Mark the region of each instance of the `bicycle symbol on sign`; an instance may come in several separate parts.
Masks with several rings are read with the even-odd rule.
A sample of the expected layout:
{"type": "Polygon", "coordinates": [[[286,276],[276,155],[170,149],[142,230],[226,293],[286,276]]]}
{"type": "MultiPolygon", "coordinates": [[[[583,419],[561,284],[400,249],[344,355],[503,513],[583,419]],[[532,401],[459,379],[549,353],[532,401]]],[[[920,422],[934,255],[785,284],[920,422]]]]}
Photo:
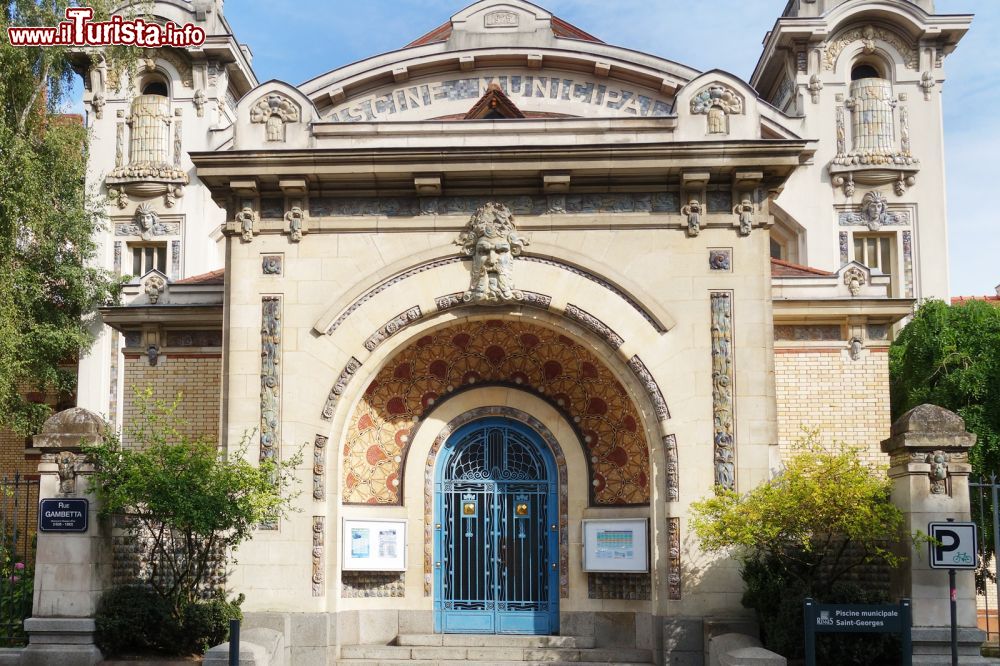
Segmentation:
{"type": "Polygon", "coordinates": [[[964,564],[970,564],[972,561],[972,556],[968,553],[959,553],[953,556],[953,563],[964,564]]]}

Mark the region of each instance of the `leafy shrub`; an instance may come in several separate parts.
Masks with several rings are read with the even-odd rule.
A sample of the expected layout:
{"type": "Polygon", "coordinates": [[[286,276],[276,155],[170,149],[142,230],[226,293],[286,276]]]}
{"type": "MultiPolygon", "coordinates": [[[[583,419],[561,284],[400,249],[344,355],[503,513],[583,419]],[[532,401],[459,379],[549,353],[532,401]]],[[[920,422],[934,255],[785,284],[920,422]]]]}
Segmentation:
{"type": "Polygon", "coordinates": [[[211,647],[227,641],[229,636],[229,622],[233,619],[243,620],[240,606],[245,599],[242,594],[232,602],[227,601],[221,594],[215,598],[205,601],[194,602],[184,607],[181,622],[181,632],[175,645],[181,652],[201,654],[211,647]]]}
{"type": "MultiPolygon", "coordinates": [[[[764,646],[789,658],[802,657],[804,648],[803,601],[808,596],[822,603],[877,603],[887,601],[878,591],[868,590],[850,582],[850,572],[863,565],[897,566],[900,560],[886,546],[902,537],[902,513],[890,502],[888,481],[882,473],[865,465],[854,450],[847,447],[829,451],[816,444],[816,436],[813,432],[786,461],[782,472],[743,495],[719,489],[714,496],[693,504],[693,527],[705,550],[731,554],[742,562],[741,575],[746,585],[743,605],[758,611],[764,646]]],[[[823,635],[817,642],[818,664],[892,664],[893,639],[880,635],[863,636],[823,635]]]]}
{"type": "MultiPolygon", "coordinates": [[[[0,640],[0,647],[13,647],[26,643],[27,637],[23,629],[23,620],[31,615],[33,591],[33,569],[22,558],[0,547],[0,636],[7,636],[7,640],[0,640]]],[[[11,543],[15,541],[11,536],[0,535],[0,542],[11,543]]]]}
{"type": "Polygon", "coordinates": [[[134,652],[158,651],[162,649],[166,630],[175,623],[171,617],[170,607],[165,599],[150,589],[139,586],[119,586],[105,592],[99,601],[95,616],[96,630],[95,643],[105,654],[120,654],[134,652]]]}
{"type": "MultiPolygon", "coordinates": [[[[741,574],[746,585],[742,601],[743,606],[756,609],[759,621],[762,641],[767,648],[791,659],[802,658],[804,654],[804,624],[803,601],[810,596],[802,581],[789,578],[782,563],[772,558],[754,558],[744,562],[741,574]]],[[[888,634],[825,634],[817,634],[816,652],[817,663],[847,665],[895,664],[900,661],[900,643],[897,636],[888,634]]],[[[821,596],[813,599],[820,603],[882,604],[891,602],[881,590],[866,587],[850,581],[837,581],[821,596]]]]}
{"type": "Polygon", "coordinates": [[[240,606],[244,600],[243,595],[230,602],[220,594],[212,599],[195,601],[184,605],[176,616],[167,600],[151,589],[139,586],[119,586],[105,593],[99,603],[96,615],[96,643],[101,650],[109,655],[136,654],[159,652],[170,654],[202,654],[209,648],[228,640],[230,619],[243,619],[240,606]]]}

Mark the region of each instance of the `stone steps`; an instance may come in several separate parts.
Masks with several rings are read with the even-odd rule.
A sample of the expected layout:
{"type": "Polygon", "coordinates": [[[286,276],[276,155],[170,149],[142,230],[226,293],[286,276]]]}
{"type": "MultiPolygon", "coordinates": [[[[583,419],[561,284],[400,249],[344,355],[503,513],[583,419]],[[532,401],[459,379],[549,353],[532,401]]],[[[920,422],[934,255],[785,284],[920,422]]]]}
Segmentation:
{"type": "Polygon", "coordinates": [[[449,634],[399,635],[395,645],[350,645],[341,647],[341,656],[337,663],[346,666],[369,664],[379,664],[383,666],[411,666],[415,664],[452,666],[458,662],[469,664],[523,666],[534,664],[549,666],[557,664],[572,664],[579,666],[618,664],[623,665],[646,666],[653,661],[652,650],[628,648],[593,648],[593,637],[449,634]]]}
{"type": "Polygon", "coordinates": [[[480,634],[402,634],[397,637],[395,644],[401,646],[438,646],[489,647],[493,646],[531,648],[557,647],[564,648],[594,648],[594,637],[569,636],[530,635],[480,634]]]}

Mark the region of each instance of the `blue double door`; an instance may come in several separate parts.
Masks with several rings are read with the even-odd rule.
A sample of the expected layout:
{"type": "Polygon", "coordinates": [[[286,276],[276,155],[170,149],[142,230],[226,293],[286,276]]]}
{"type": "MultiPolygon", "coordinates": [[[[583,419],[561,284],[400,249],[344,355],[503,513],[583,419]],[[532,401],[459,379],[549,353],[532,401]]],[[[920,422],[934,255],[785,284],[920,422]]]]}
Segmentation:
{"type": "Polygon", "coordinates": [[[435,526],[435,630],[442,633],[466,633],[552,634],[558,632],[558,548],[557,473],[552,455],[537,433],[519,422],[499,417],[471,422],[455,431],[446,443],[436,469],[435,526]]]}

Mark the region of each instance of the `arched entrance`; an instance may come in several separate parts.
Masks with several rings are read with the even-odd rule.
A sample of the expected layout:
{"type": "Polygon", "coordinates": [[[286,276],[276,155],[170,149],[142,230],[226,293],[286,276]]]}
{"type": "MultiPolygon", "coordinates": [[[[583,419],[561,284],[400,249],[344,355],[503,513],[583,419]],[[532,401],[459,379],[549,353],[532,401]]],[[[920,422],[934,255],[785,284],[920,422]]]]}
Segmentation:
{"type": "Polygon", "coordinates": [[[436,632],[449,633],[551,634],[558,631],[558,478],[554,458],[538,433],[520,422],[505,417],[491,417],[469,422],[455,431],[446,442],[435,471],[434,607],[436,632]]]}

